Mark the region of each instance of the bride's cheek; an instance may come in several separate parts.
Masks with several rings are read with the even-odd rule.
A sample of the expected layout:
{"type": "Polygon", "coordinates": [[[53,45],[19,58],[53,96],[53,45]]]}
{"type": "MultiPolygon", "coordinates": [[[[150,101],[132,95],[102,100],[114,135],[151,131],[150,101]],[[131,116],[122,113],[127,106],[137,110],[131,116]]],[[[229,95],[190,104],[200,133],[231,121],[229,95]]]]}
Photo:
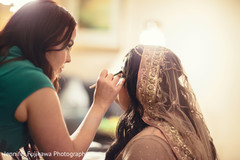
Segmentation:
{"type": "Polygon", "coordinates": [[[117,94],[117,98],[116,96],[115,102],[119,105],[119,96],[117,94]]]}

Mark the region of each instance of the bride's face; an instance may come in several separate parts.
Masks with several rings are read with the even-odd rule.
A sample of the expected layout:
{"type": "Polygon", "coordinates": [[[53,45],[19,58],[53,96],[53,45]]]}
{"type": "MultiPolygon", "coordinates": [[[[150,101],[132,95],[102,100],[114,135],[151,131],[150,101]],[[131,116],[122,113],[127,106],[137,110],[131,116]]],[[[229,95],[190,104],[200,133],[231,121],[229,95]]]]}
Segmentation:
{"type": "Polygon", "coordinates": [[[123,86],[118,95],[116,99],[115,100],[116,103],[125,111],[127,110],[130,105],[130,98],[127,92],[127,90],[126,86],[123,86]]]}
{"type": "MultiPolygon", "coordinates": [[[[123,85],[123,86],[117,96],[115,100],[116,103],[125,111],[127,110],[130,104],[130,98],[128,94],[126,85],[123,85]]],[[[125,78],[125,74],[123,72],[118,75],[119,76],[123,78],[125,78]]]]}

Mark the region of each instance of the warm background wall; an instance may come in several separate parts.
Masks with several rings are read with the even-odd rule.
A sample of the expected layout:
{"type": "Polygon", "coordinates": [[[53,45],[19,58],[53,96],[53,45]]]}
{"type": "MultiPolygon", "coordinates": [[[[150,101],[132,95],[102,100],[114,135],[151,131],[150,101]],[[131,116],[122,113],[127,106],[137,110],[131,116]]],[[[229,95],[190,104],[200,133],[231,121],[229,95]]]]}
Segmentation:
{"type": "MultiPolygon", "coordinates": [[[[149,19],[159,20],[161,29],[166,39],[166,46],[174,51],[181,59],[197,97],[206,121],[217,148],[220,159],[225,160],[236,160],[240,159],[240,154],[239,150],[240,146],[240,124],[239,126],[240,119],[239,115],[240,111],[240,31],[240,1],[236,0],[214,0],[210,1],[206,0],[199,1],[195,0],[120,0],[120,14],[117,18],[119,24],[117,28],[118,30],[119,45],[117,49],[107,49],[87,48],[83,49],[76,46],[73,48],[72,59],[72,63],[66,66],[64,74],[78,77],[86,81],[94,81],[102,68],[107,68],[115,72],[121,64],[122,59],[129,49],[139,43],[139,36],[144,28],[144,23],[149,19]]],[[[75,0],[69,0],[67,5],[63,0],[58,0],[67,8],[77,1],[75,0]]],[[[0,5],[0,14],[5,13],[0,5]]],[[[0,16],[1,27],[3,22],[2,16],[0,16]]]]}

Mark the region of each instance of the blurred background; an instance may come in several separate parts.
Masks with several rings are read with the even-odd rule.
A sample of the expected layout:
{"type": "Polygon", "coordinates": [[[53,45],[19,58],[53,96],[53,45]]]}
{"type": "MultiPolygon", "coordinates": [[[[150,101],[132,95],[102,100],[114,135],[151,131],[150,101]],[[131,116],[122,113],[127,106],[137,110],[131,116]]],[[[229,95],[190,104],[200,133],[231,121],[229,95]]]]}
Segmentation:
{"type": "MultiPolygon", "coordinates": [[[[71,64],[66,65],[61,80],[62,89],[59,94],[63,109],[63,113],[69,129],[70,134],[77,127],[86,113],[92,101],[92,97],[94,90],[89,90],[88,86],[95,83],[99,73],[102,69],[107,68],[113,73],[120,70],[124,56],[129,50],[139,43],[148,44],[155,44],[165,46],[169,48],[178,55],[182,62],[191,84],[194,90],[221,160],[240,160],[240,154],[239,150],[240,146],[240,119],[239,115],[240,111],[240,21],[240,0],[203,0],[199,1],[195,0],[145,0],[56,0],[59,4],[63,6],[72,13],[78,22],[78,34],[72,50],[72,60],[71,64]]],[[[104,153],[111,142],[119,116],[123,112],[113,103],[101,124],[98,133],[95,138],[95,143],[93,143],[85,159],[103,159],[104,153]]],[[[0,28],[2,28],[13,13],[23,4],[27,2],[23,0],[0,0],[0,28]]]]}

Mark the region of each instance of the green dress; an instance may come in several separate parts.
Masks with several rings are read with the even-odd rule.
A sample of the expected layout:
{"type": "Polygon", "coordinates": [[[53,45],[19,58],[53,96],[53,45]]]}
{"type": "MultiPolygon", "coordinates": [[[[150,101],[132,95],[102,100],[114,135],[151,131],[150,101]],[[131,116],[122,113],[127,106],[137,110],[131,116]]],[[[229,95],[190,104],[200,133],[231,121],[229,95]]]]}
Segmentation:
{"type": "MultiPolygon", "coordinates": [[[[28,60],[15,60],[10,62],[9,62],[0,66],[0,152],[14,152],[18,150],[27,144],[30,137],[26,123],[22,123],[17,121],[14,117],[15,112],[20,103],[29,96],[36,91],[42,88],[49,87],[55,89],[52,83],[48,77],[43,73],[42,69],[36,67],[28,60]]],[[[9,49],[9,54],[6,60],[12,59],[13,58],[22,57],[22,51],[16,46],[14,46],[9,49]]]]}

